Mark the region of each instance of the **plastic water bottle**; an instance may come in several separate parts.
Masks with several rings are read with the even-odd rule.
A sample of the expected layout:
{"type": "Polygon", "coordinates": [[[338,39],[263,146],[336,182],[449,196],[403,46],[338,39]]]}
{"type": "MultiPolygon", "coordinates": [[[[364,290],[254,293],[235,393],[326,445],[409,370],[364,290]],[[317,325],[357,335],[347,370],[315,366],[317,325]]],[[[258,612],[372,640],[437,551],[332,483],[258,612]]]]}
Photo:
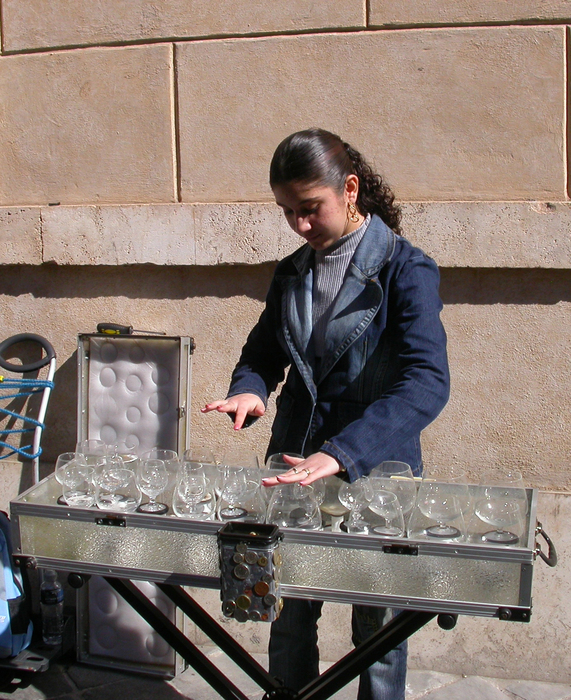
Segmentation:
{"type": "Polygon", "coordinates": [[[46,645],[53,646],[61,645],[62,641],[64,620],[63,616],[64,598],[64,592],[61,584],[57,579],[57,574],[55,570],[51,569],[44,570],[44,579],[40,587],[40,598],[42,621],[42,633],[43,641],[46,645]]]}

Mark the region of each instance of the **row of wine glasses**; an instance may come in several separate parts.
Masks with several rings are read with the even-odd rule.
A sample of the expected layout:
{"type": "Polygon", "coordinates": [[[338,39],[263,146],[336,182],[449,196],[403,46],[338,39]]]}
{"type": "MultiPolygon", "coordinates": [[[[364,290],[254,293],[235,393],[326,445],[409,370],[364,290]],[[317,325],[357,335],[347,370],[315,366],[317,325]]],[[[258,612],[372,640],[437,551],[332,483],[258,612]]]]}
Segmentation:
{"type": "MultiPolygon", "coordinates": [[[[469,486],[465,472],[459,467],[429,468],[421,479],[414,479],[409,464],[395,461],[385,461],[367,475],[349,484],[331,476],[304,487],[297,483],[266,489],[261,486],[257,459],[253,453],[232,451],[218,459],[206,448],[195,447],[184,452],[181,459],[175,451],[156,449],[138,455],[135,449],[122,445],[104,445],[101,441],[90,440],[77,444],[76,452],[59,455],[56,465],[56,477],[64,489],[60,501],[68,505],[88,507],[94,504],[101,508],[161,515],[169,512],[169,505],[156,499],[167,490],[172,494],[171,503],[174,515],[190,519],[245,520],[256,522],[272,522],[282,527],[321,529],[325,522],[333,531],[343,529],[350,534],[369,534],[394,537],[430,538],[442,541],[477,541],[509,545],[517,544],[524,533],[528,506],[527,496],[520,472],[507,471],[484,475],[479,486],[469,486]]],[[[285,470],[290,467],[282,453],[268,457],[265,468],[285,470]]]]}

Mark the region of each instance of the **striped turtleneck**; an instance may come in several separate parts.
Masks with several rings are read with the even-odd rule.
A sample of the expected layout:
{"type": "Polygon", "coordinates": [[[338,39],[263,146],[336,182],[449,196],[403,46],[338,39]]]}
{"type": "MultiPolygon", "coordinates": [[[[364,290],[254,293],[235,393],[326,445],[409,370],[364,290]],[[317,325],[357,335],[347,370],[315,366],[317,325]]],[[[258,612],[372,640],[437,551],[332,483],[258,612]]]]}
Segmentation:
{"type": "Polygon", "coordinates": [[[324,250],[315,252],[315,264],[312,297],[313,347],[315,358],[323,357],[325,334],[335,300],[341,288],[351,260],[372,218],[369,214],[359,228],[341,237],[336,243],[324,250]]]}

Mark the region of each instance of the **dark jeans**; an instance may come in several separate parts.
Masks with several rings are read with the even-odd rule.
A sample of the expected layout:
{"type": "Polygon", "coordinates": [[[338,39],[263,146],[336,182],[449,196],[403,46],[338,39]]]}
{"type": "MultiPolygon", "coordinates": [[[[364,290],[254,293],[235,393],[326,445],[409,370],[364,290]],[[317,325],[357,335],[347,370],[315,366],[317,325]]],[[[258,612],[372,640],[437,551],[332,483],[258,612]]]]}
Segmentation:
{"type": "MultiPolygon", "coordinates": [[[[319,653],[317,643],[317,622],[321,614],[322,601],[314,601],[286,598],[280,617],[272,625],[269,649],[269,670],[272,675],[281,679],[286,687],[298,691],[319,675],[319,653]]],[[[407,645],[406,641],[371,665],[360,677],[358,700],[404,700],[406,679],[407,645]]],[[[356,645],[368,638],[390,620],[396,612],[390,609],[357,605],[353,607],[352,621],[353,643],[356,645]]]]}

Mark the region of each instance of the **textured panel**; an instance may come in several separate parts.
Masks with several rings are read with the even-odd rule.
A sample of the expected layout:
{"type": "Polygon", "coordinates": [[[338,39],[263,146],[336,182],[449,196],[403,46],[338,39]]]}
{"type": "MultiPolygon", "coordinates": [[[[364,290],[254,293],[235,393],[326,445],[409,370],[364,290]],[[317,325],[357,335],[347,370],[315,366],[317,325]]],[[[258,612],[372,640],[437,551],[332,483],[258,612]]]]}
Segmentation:
{"type": "Polygon", "coordinates": [[[267,183],[269,160],[278,142],[292,131],[317,125],[336,131],[365,154],[386,175],[401,200],[564,198],[564,28],[547,27],[488,28],[484,29],[440,30],[287,37],[257,40],[200,42],[178,46],[183,200],[188,201],[254,201],[271,197],[267,183]],[[204,96],[204,86],[208,84],[208,101],[204,96]],[[254,75],[264,76],[264,80],[251,80],[254,75]]]}
{"type": "Polygon", "coordinates": [[[365,27],[365,13],[363,0],[347,0],[343,2],[313,2],[309,0],[239,0],[225,4],[196,0],[101,0],[97,2],[82,0],[71,3],[65,0],[3,0],[3,25],[5,49],[9,51],[40,47],[50,47],[151,39],[192,37],[233,33],[249,33],[295,31],[324,28],[351,27],[365,27]]]}
{"type": "Polygon", "coordinates": [[[171,89],[172,67],[170,46],[157,46],[116,49],[92,49],[52,54],[4,57],[0,58],[0,109],[3,136],[0,145],[0,204],[20,204],[174,201],[174,187],[171,89]]]}

